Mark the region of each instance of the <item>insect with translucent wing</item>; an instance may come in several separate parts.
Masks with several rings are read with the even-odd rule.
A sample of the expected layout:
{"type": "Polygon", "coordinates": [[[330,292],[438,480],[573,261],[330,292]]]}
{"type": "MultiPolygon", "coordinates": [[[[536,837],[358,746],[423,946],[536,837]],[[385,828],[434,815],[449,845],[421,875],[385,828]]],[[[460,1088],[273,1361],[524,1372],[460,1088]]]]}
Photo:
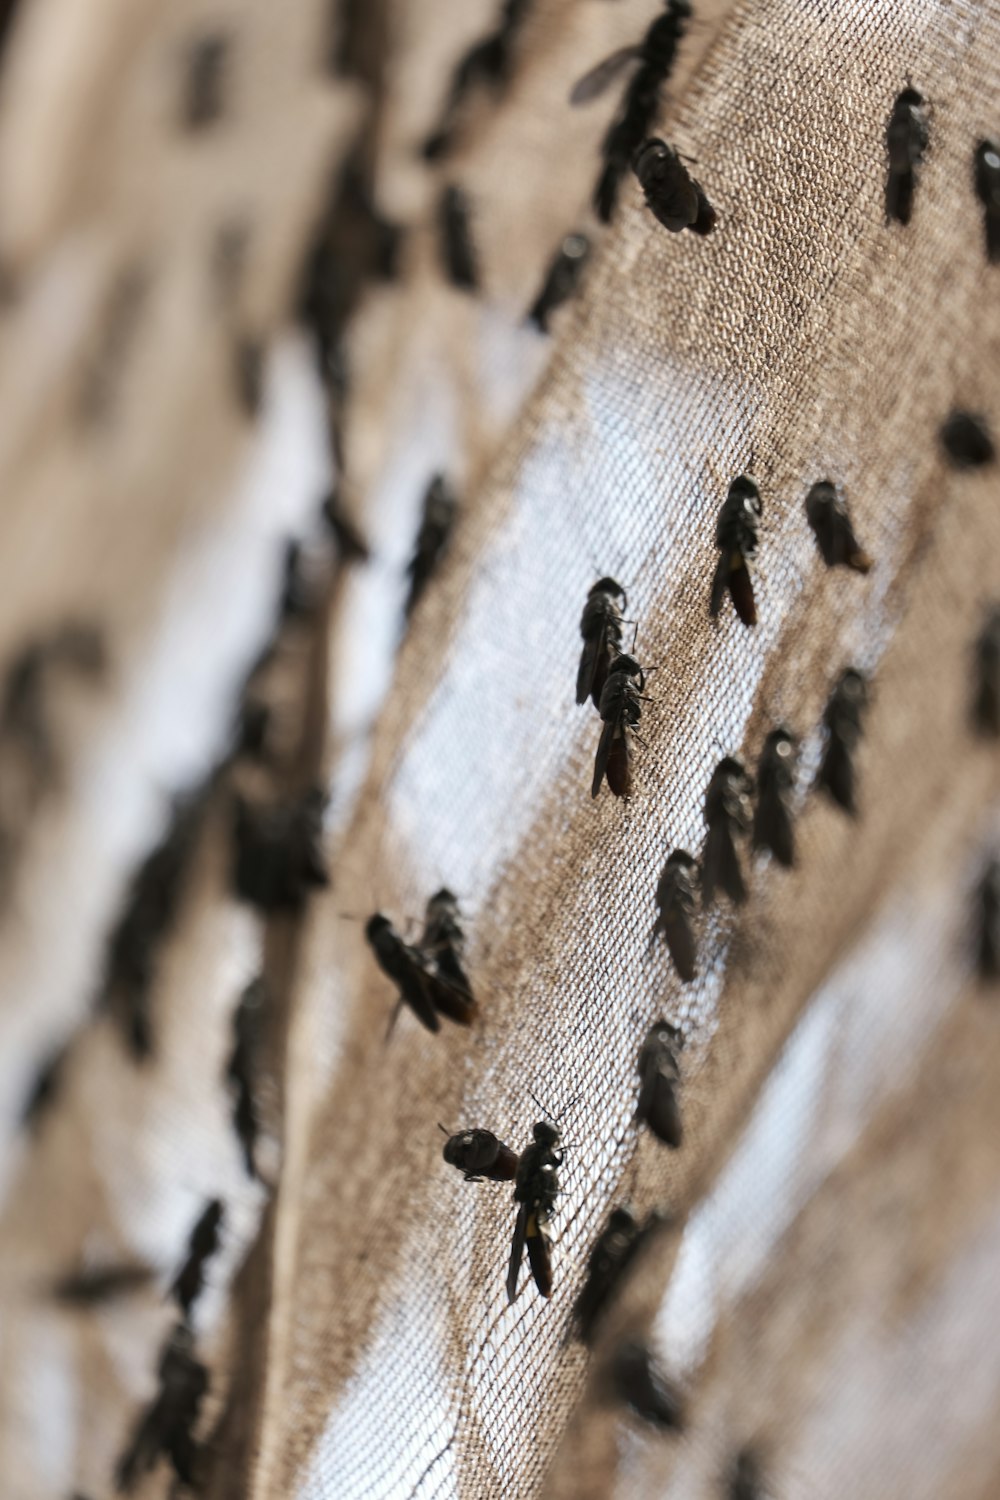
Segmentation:
{"type": "Polygon", "coordinates": [[[405,609],[406,617],[411,615],[434,573],[447,553],[459,504],[442,474],[433,476],[425,494],[421,522],[408,570],[410,584],[405,609]]]}
{"type": "Polygon", "coordinates": [[[509,1181],[515,1178],[519,1159],[517,1154],[490,1131],[483,1129],[470,1129],[449,1135],[443,1126],[438,1126],[448,1137],[442,1150],[444,1161],[462,1171],[466,1181],[509,1181]]]}
{"type": "Polygon", "coordinates": [[[662,932],[678,975],[686,982],[693,980],[696,974],[696,946],[692,924],[699,873],[696,860],[685,851],[677,849],[670,853],[658,883],[656,893],[658,912],[652,935],[662,932]]]}
{"type": "Polygon", "coordinates": [[[207,1368],[195,1355],[193,1334],[186,1324],[179,1322],[164,1347],[159,1364],[159,1391],[137,1426],[133,1438],[116,1467],[115,1481],[118,1491],[130,1493],[141,1478],[152,1470],[161,1454],[169,1458],[178,1479],[183,1485],[194,1486],[200,1451],[194,1432],[209,1382],[207,1368]]]}
{"type": "Polygon", "coordinates": [[[712,233],[716,224],[716,213],[700,184],[694,179],[678,153],[660,138],[652,138],[644,143],[636,154],[633,165],[648,207],[662,226],[673,233],[689,229],[702,236],[712,233]]]}
{"type": "Polygon", "coordinates": [[[678,1093],[681,1079],[679,1053],[685,1041],[681,1030],[662,1019],[650,1028],[641,1046],[638,1057],[640,1089],[635,1118],[640,1124],[645,1123],[663,1143],[674,1149],[682,1145],[683,1131],[678,1093]]]}
{"type": "Polygon", "coordinates": [[[816,781],[842,809],[851,815],[856,814],[854,754],[862,732],[862,719],[867,703],[867,686],[864,676],[852,667],[842,673],[824,710],[823,723],[828,734],[816,781]]]}
{"type": "Polygon", "coordinates": [[[641,1246],[665,1223],[663,1216],[654,1211],[642,1226],[626,1206],[612,1208],[605,1226],[598,1236],[588,1256],[587,1276],[574,1304],[573,1317],[576,1334],[584,1343],[590,1345],[604,1313],[620,1287],[641,1246]]]}
{"type": "Polygon", "coordinates": [[[888,222],[897,221],[904,225],[910,222],[918,168],[922,161],[930,139],[924,97],[910,85],[897,95],[886,130],[888,165],[885,194],[886,216],[888,222]]]}
{"type": "Polygon", "coordinates": [[[819,481],[811,487],[806,497],[805,508],[809,524],[814,533],[820,553],[827,567],[844,566],[863,574],[868,574],[873,562],[857,540],[845,500],[838,493],[834,485],[828,481],[819,481]]]}
{"type": "Polygon", "coordinates": [[[986,466],[994,462],[996,455],[994,443],[985,419],[982,415],[955,409],[943,424],[940,431],[940,441],[951,464],[958,469],[968,469],[986,466]]]}
{"type": "Polygon", "coordinates": [[[757,771],[757,804],[753,824],[753,848],[768,849],[784,867],[793,867],[795,857],[792,811],[798,743],[794,735],[784,726],[778,726],[768,735],[763,747],[757,771]]]}
{"type": "Polygon", "coordinates": [[[684,1425],[684,1403],[680,1393],[670,1381],[645,1343],[641,1339],[631,1338],[622,1342],[614,1352],[607,1368],[607,1379],[613,1395],[643,1420],[662,1429],[680,1431],[684,1425]]]}
{"type": "Polygon", "coordinates": [[[973,726],[982,736],[1000,737],[1000,604],[994,604],[989,609],[981,629],[975,640],[973,654],[973,691],[971,709],[973,726]]]}
{"type": "Polygon", "coordinates": [[[580,79],[571,91],[570,100],[573,105],[582,105],[599,96],[630,63],[639,64],[625,92],[622,104],[602,143],[603,168],[594,192],[594,208],[602,222],[609,222],[615,207],[621,183],[653,123],[659,103],[660,90],[672,70],[691,9],[690,0],[666,0],[665,13],[654,20],[639,44],[622,48],[605,59],[580,79]]]}
{"type": "Polygon", "coordinates": [[[704,904],[711,904],[719,887],[736,904],[744,903],[747,894],[738,856],[737,841],[749,831],[752,822],[751,783],[742,762],[735,757],[727,756],[720,761],[713,772],[705,796],[704,818],[708,829],[702,862],[702,891],[704,904]]]}
{"type": "Polygon", "coordinates": [[[733,480],[717,519],[715,543],[721,554],[713,579],[709,612],[714,619],[720,612],[727,588],[740,620],[748,627],[757,624],[756,606],[749,563],[756,555],[758,543],[758,527],[762,512],[762,501],[756,482],[745,474],[733,480]]]}
{"type": "Polygon", "coordinates": [[[991,264],[1000,264],[1000,144],[993,140],[983,139],[977,144],[974,160],[974,181],[976,194],[983,206],[987,261],[991,264]]]}
{"type": "Polygon", "coordinates": [[[455,184],[445,187],[439,202],[438,216],[442,261],[446,276],[453,286],[474,292],[479,287],[479,275],[476,256],[471,233],[469,200],[465,192],[455,184]]]}
{"type": "Polygon", "coordinates": [[[590,697],[599,711],[602,692],[611,664],[620,652],[622,637],[623,610],[628,607],[625,591],[613,578],[604,577],[591,587],[580,619],[580,633],[584,642],[579,663],[576,688],[576,702],[581,705],[590,697]]]}
{"type": "Polygon", "coordinates": [[[218,1249],[224,1215],[223,1205],[219,1199],[213,1199],[208,1204],[197,1221],[190,1235],[185,1260],[170,1289],[186,1318],[203,1287],[205,1279],[204,1265],[218,1249]]]}
{"type": "Polygon", "coordinates": [[[448,984],[463,992],[472,1000],[471,986],[463,966],[465,936],[460,922],[457,898],[446,888],[441,888],[427,902],[424,928],[418,947],[440,977],[448,984]]]}
{"type": "Polygon", "coordinates": [[[466,990],[457,988],[432,970],[424,953],[404,941],[396,931],[389,919],[381,913],[375,913],[366,923],[365,936],[381,969],[396,985],[398,992],[397,1012],[400,1005],[406,1003],[428,1031],[436,1032],[440,1029],[439,1012],[460,1025],[471,1025],[476,1012],[475,1002],[466,990]]]}
{"type": "Polygon", "coordinates": [[[635,658],[624,654],[616,657],[610,665],[601,695],[600,714],[604,724],[597,749],[591,797],[596,798],[606,775],[609,788],[616,797],[628,798],[632,789],[630,736],[641,718],[641,701],[648,701],[642,691],[645,684],[645,675],[635,658]]]}
{"type": "Polygon", "coordinates": [[[995,981],[1000,978],[1000,862],[993,859],[988,864],[978,884],[976,892],[976,965],[979,976],[985,981],[995,981]]]}
{"type": "Polygon", "coordinates": [[[504,0],[497,28],[465,53],[455,68],[447,96],[436,127],[423,143],[422,154],[427,161],[435,161],[444,156],[453,146],[459,114],[466,97],[475,87],[481,85],[498,89],[506,82],[510,74],[512,51],[517,33],[530,5],[530,0],[504,0]]]}
{"type": "Polygon", "coordinates": [[[586,236],[580,233],[573,233],[564,237],[549,267],[542,287],[528,314],[528,319],[542,332],[548,332],[548,320],[551,313],[571,297],[575,291],[590,255],[590,242],[586,236]]]}
{"type": "Polygon", "coordinates": [[[515,1301],[521,1261],[526,1247],[532,1276],[541,1295],[548,1299],[552,1290],[551,1246],[545,1227],[552,1215],[558,1193],[558,1171],[563,1159],[556,1149],[562,1137],[556,1122],[542,1119],[533,1126],[533,1139],[521,1155],[516,1171],[514,1200],[518,1208],[506,1285],[508,1302],[515,1301]]]}

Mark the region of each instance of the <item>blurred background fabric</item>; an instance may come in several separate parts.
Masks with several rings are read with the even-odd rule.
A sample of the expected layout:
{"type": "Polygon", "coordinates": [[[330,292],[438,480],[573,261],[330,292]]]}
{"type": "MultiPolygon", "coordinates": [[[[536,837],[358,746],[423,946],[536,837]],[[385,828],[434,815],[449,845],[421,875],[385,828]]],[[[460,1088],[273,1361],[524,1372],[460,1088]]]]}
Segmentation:
{"type": "MultiPolygon", "coordinates": [[[[719,1495],[737,1450],[759,1451],[773,1497],[996,1500],[1000,1474],[1000,1003],[973,975],[973,889],[1000,840],[998,748],[969,729],[972,642],[1000,588],[999,471],[949,467],[937,434],[953,407],[983,412],[1000,431],[1000,267],[987,265],[972,166],[977,140],[1000,135],[1000,4],[988,0],[698,0],[654,125],[688,160],[719,214],[712,237],[663,232],[628,173],[610,226],[597,225],[589,201],[622,85],[575,109],[570,89],[603,56],[639,40],[661,8],[651,0],[531,0],[512,31],[509,77],[469,93],[448,152],[424,159],[457,63],[501,18],[499,0],[21,0],[0,7],[0,1118],[0,1493],[8,1500],[111,1496],[118,1459],[156,1387],[159,1351],[178,1318],[167,1297],[195,1220],[213,1197],[226,1217],[191,1324],[211,1381],[198,1426],[200,1491],[214,1500],[646,1500],[719,1495]],[[699,917],[700,974],[684,986],[650,933],[666,853],[702,846],[704,788],[723,753],[756,762],[767,731],[783,720],[802,737],[795,870],[748,854],[749,903],[699,917]],[[566,1154],[553,1234],[554,1297],[503,1294],[514,1214],[507,1185],[467,1184],[441,1160],[441,1131],[484,1126],[521,1150],[539,1113],[534,1097],[563,1120],[566,1154]],[[589,795],[599,718],[573,701],[582,602],[602,574],[622,580],[648,680],[631,802],[589,795]],[[430,1036],[405,1012],[386,1039],[394,992],[366,946],[362,921],[378,908],[411,940],[442,884],[459,897],[480,1019],[430,1036]],[[331,881],[298,913],[261,914],[232,892],[233,798],[296,798],[319,780],[328,795],[322,841],[331,881]],[[596,1234],[617,1202],[667,1214],[591,1354],[570,1337],[570,1312],[596,1234]],[[763,495],[756,630],[708,613],[717,513],[733,476],[752,471],[763,495]],[[107,979],[119,918],[142,864],[173,827],[177,896],[159,916],[131,1034],[107,979]],[[650,1434],[610,1402],[601,1369],[615,1339],[640,1330],[688,1398],[683,1435],[650,1434]],[[813,791],[826,700],[847,665],[871,676],[854,820],[813,791]],[[670,1152],[634,1123],[639,1043],[661,1015],[683,1027],[684,1148],[670,1152]],[[227,1077],[237,1002],[258,975],[268,994],[256,1175],[245,1170],[227,1077]],[[909,81],[929,100],[930,143],[909,225],[884,223],[885,129],[894,98],[909,81]],[[454,540],[407,624],[405,574],[429,481],[441,471],[460,499],[454,540]],[[873,570],[825,569],[803,516],[807,489],[826,477],[842,488],[873,570]],[[441,271],[440,202],[449,185],[467,194],[480,289],[457,288],[441,271]],[[525,319],[564,235],[593,241],[579,290],[541,332],[525,319]],[[99,1306],[66,1306],[51,1291],[74,1267],[147,1266],[152,1280],[99,1306]],[[278,749],[251,768],[231,748],[247,676],[264,691],[278,749]],[[307,604],[289,602],[287,548],[297,539],[318,580],[307,604]],[[322,519],[330,492],[371,553],[361,561],[322,519]],[[325,344],[303,296],[317,262],[326,267],[325,344]],[[50,1093],[24,1120],[41,1069],[50,1093]]],[[[141,1500],[175,1492],[165,1461],[134,1488],[141,1500]]]]}

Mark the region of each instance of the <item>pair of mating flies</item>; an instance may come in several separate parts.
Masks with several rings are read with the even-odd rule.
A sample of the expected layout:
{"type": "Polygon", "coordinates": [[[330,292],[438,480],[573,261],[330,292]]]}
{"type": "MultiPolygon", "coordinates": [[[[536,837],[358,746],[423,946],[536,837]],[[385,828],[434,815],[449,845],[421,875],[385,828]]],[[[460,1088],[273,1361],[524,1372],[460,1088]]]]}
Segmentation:
{"type": "Polygon", "coordinates": [[[592,794],[596,798],[605,779],[616,797],[630,797],[632,784],[630,736],[640,722],[645,673],[634,657],[621,651],[623,614],[627,599],[624,589],[613,578],[604,577],[591,587],[581,616],[580,631],[584,643],[577,674],[576,701],[582,705],[589,697],[599,712],[603,725],[595,760],[592,794]]]}
{"type": "Polygon", "coordinates": [[[465,939],[456,898],[447,888],[442,888],[427,902],[424,929],[417,945],[407,944],[384,914],[376,913],[366,922],[365,935],[380,968],[397,986],[398,998],[389,1029],[405,1003],[428,1030],[436,1033],[440,1028],[439,1014],[461,1025],[471,1025],[478,1010],[464,966],[465,939]]]}

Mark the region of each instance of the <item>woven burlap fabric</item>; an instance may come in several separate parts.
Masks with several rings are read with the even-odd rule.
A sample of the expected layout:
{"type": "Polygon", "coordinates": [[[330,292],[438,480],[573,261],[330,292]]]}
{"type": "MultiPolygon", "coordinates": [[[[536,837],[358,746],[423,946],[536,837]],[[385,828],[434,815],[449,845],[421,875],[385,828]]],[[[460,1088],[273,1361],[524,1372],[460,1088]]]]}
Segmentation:
{"type": "MultiPolygon", "coordinates": [[[[997,759],[967,732],[969,650],[986,599],[1000,590],[995,474],[957,475],[943,466],[935,430],[956,402],[996,414],[1000,325],[970,174],[974,141],[997,127],[1000,19],[996,6],[751,4],[700,10],[659,126],[690,158],[720,216],[712,239],[666,235],[641,208],[634,182],[550,343],[517,326],[560,235],[581,224],[611,102],[571,112],[567,90],[593,60],[642,31],[654,6],[541,2],[526,21],[509,90],[472,106],[454,162],[431,173],[414,158],[461,50],[490,24],[494,7],[426,0],[393,8],[379,125],[379,187],[387,213],[414,223],[401,284],[370,296],[352,328],[345,491],[377,549],[338,608],[332,663],[332,890],[309,911],[288,1034],[283,1168],[257,1276],[230,1285],[263,1199],[240,1180],[221,1087],[229,1007],[260,956],[260,930],[225,898],[224,820],[211,822],[156,996],[163,1033],[159,1062],[137,1077],[103,1029],[88,1035],[65,1101],[38,1143],[13,1145],[4,1217],[5,1304],[95,1234],[168,1264],[204,1193],[223,1191],[235,1222],[197,1326],[214,1371],[210,1429],[225,1407],[234,1347],[241,1408],[209,1492],[270,1497],[710,1495],[739,1444],[760,1443],[779,1495],[991,1497],[999,1480],[997,1010],[969,981],[969,890],[996,835],[997,759]],[[685,989],[649,941],[656,879],[668,848],[700,844],[704,787],[721,752],[756,754],[778,718],[805,736],[798,870],[754,864],[748,907],[702,921],[702,975],[685,989]],[[690,1395],[684,1440],[646,1438],[603,1400],[599,1365],[566,1337],[586,1252],[609,1207],[620,1200],[673,1213],[676,1225],[649,1250],[606,1336],[645,1329],[690,1395]],[[553,1226],[556,1291],[548,1306],[528,1287],[508,1310],[502,1288],[514,1217],[507,1188],[464,1184],[441,1162],[438,1126],[484,1125],[520,1147],[538,1113],[529,1091],[567,1119],[563,1193],[553,1226]],[[579,610],[594,576],[621,577],[651,676],[631,805],[588,796],[597,716],[572,704],[579,610]],[[405,1014],[386,1043],[391,996],[352,917],[380,907],[411,932],[440,883],[460,894],[482,1020],[429,1037],[405,1014]],[[731,478],[752,465],[764,498],[757,631],[707,616],[715,515],[731,478]],[[872,673],[856,824],[807,791],[831,682],[847,663],[872,673]],[[442,464],[463,484],[464,506],[452,553],[387,673],[403,563],[425,479],[442,464]],[[685,1148],[674,1155],[634,1131],[635,1055],[646,1026],[661,1013],[684,1025],[685,1148]],[[932,145],[908,229],[882,224],[885,116],[908,75],[931,100],[932,145]],[[875,568],[868,579],[823,570],[803,518],[805,489],[827,475],[843,486],[875,568]],[[440,284],[433,231],[434,195],[450,179],[470,191],[485,294],[476,300],[440,284]],[[370,745],[357,739],[381,702],[370,745]]],[[[150,324],[134,345],[150,384],[129,384],[98,456],[23,377],[34,341],[26,324],[7,384],[27,387],[3,429],[12,450],[5,555],[45,558],[9,575],[7,649],[57,613],[100,609],[140,664],[191,517],[222,505],[243,429],[226,382],[226,333],[192,292],[185,344],[167,361],[150,324]],[[213,336],[219,358],[202,381],[190,374],[213,336]]],[[[155,1299],[82,1320],[22,1304],[3,1352],[5,1494],[102,1493],[171,1317],[155,1299]]],[[[261,176],[254,223],[283,240],[263,326],[277,321],[338,126],[345,140],[354,96],[301,86],[316,64],[263,9],[231,23],[263,53],[243,96],[283,166],[261,176]]],[[[135,182],[171,184],[111,107],[121,156],[121,213],[95,165],[116,157],[101,132],[45,146],[67,158],[11,212],[9,262],[26,282],[80,216],[116,240],[102,287],[136,244],[125,232],[135,182]]],[[[39,895],[33,947],[8,919],[6,1006],[13,1016],[34,984],[51,1031],[82,1012],[116,889],[111,873],[75,924],[73,985],[41,984],[40,938],[74,890],[55,873],[80,789],[72,778],[27,851],[39,895]]],[[[153,97],[121,59],[126,29],[111,13],[92,99],[153,97]]],[[[49,1030],[9,1021],[12,1101],[49,1030]]],[[[89,711],[120,738],[134,703],[116,678],[89,711]]],[[[176,11],[148,6],[148,59],[173,57],[176,11]]],[[[213,226],[228,168],[206,173],[205,221],[213,226]]],[[[234,158],[255,183],[253,139],[236,119],[234,158]]],[[[189,262],[203,269],[212,237],[200,220],[189,262]]],[[[158,224],[139,212],[132,232],[159,242],[158,224]]],[[[181,247],[161,253],[183,280],[181,247]]]]}

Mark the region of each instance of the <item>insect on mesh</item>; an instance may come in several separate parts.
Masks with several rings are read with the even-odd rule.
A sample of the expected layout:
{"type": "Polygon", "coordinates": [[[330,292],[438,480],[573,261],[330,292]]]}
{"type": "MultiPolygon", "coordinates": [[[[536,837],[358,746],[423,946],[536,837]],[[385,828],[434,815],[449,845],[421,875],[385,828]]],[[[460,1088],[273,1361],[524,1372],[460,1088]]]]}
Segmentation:
{"type": "MultiPolygon", "coordinates": [[[[430,167],[418,157],[460,55],[496,22],[495,4],[386,4],[373,119],[354,82],[319,77],[326,8],[300,4],[288,37],[263,5],[226,9],[238,85],[201,193],[178,204],[177,146],[157,114],[143,139],[163,171],[147,190],[176,229],[152,258],[176,289],[160,320],[139,321],[134,358],[149,401],[117,411],[96,457],[60,406],[23,394],[16,411],[53,434],[5,460],[12,497],[5,555],[46,542],[45,563],[13,579],[2,622],[7,652],[58,611],[102,609],[121,668],[74,732],[75,767],[23,859],[24,932],[5,916],[5,1096],[19,1100],[42,1047],[85,1019],[104,934],[142,839],[120,811],[100,835],[84,770],[114,783],[151,825],[149,781],[207,768],[276,591],[277,537],[306,524],[324,483],[322,402],[294,339],[274,349],[262,432],[234,501],[243,430],[220,395],[227,324],[194,286],[219,218],[241,214],[266,241],[246,294],[253,327],[278,332],[328,169],[368,118],[383,212],[410,227],[399,281],[368,292],[350,326],[343,492],[374,550],[334,597],[329,644],[330,890],[314,896],[304,921],[261,924],[228,897],[226,817],[213,810],[155,988],[159,1051],[140,1074],[102,1023],[85,1028],[62,1101],[34,1142],[8,1131],[2,1263],[11,1334],[0,1359],[5,1494],[104,1493],[173,1318],[156,1295],[69,1320],[25,1292],[96,1239],[171,1269],[206,1198],[225,1198],[230,1228],[194,1324],[211,1376],[208,1495],[263,1499],[712,1496],[741,1446],[759,1449],[774,1496],[993,1497],[999,1489],[1000,1020],[971,977],[970,890],[998,834],[996,753],[968,731],[970,645],[1000,584],[996,469],[959,473],[945,464],[935,435],[953,406],[999,415],[1000,316],[971,177],[975,141],[1000,130],[1000,9],[970,2],[698,4],[656,126],[688,159],[719,214],[714,236],[668,235],[653,222],[630,175],[611,228],[597,232],[587,206],[615,96],[572,110],[570,87],[602,55],[637,39],[658,10],[646,0],[536,0],[517,35],[507,86],[471,99],[452,154],[430,167]],[[802,735],[795,870],[749,861],[750,902],[699,917],[700,975],[686,987],[650,938],[656,882],[670,848],[701,848],[704,788],[721,754],[756,756],[778,721],[802,735]],[[514,1213],[506,1185],[466,1184],[442,1160],[438,1127],[486,1127],[520,1150],[539,1111],[563,1116],[566,1150],[553,1229],[554,1296],[503,1295],[514,1213]],[[609,572],[624,583],[648,680],[631,802],[589,795],[598,718],[573,703],[580,609],[591,582],[609,572]],[[386,1041],[392,995],[354,919],[381,908],[412,937],[429,894],[445,883],[460,897],[480,1020],[430,1036],[405,1012],[386,1041]],[[232,1006],[262,961],[286,998],[269,1042],[282,1063],[269,1106],[282,1164],[261,1186],[242,1175],[223,1083],[232,1006]],[[588,1250],[612,1205],[668,1214],[589,1355],[568,1334],[588,1250]],[[763,494],[755,630],[708,612],[716,514],[732,477],[749,470],[763,494]],[[688,1397],[684,1435],[650,1435],[609,1403],[599,1372],[618,1336],[641,1332],[688,1397]],[[848,664],[871,675],[855,821],[811,791],[829,690],[848,664]],[[641,1037],[661,1015],[683,1027],[684,1148],[670,1153],[632,1123],[641,1037]],[[931,143],[908,227],[884,225],[885,121],[907,78],[930,102],[931,143]],[[454,543],[396,651],[406,560],[427,480],[441,469],[463,497],[454,543]],[[874,570],[824,569],[803,515],[806,491],[824,477],[841,487],[874,570]],[[577,228],[596,238],[581,291],[543,338],[522,323],[560,237],[577,228]],[[483,290],[475,297],[442,281],[435,230],[439,193],[453,182],[467,191],[483,290]],[[97,844],[96,875],[59,960],[38,950],[97,844]],[[168,760],[147,721],[201,724],[168,760]],[[183,309],[165,369],[149,342],[183,309]],[[226,630],[217,601],[227,579],[244,625],[226,630]],[[240,192],[221,204],[219,181],[238,169],[240,192]],[[128,505],[146,471],[141,528],[128,505]],[[159,698],[135,687],[155,667],[159,698]]],[[[123,72],[110,4],[85,82],[120,79],[121,118],[73,148],[92,169],[110,153],[119,197],[24,185],[17,250],[25,273],[56,275],[65,226],[108,232],[107,266],[156,237],[129,214],[140,147],[125,127],[178,41],[174,12],[152,4],[123,72]]],[[[49,0],[11,41],[10,132],[42,129],[15,87],[68,4],[49,0]]],[[[297,684],[327,670],[315,643],[289,669],[297,684]]],[[[136,1493],[169,1493],[165,1466],[136,1493]]],[[[66,184],[71,147],[52,138],[66,184]]]]}

